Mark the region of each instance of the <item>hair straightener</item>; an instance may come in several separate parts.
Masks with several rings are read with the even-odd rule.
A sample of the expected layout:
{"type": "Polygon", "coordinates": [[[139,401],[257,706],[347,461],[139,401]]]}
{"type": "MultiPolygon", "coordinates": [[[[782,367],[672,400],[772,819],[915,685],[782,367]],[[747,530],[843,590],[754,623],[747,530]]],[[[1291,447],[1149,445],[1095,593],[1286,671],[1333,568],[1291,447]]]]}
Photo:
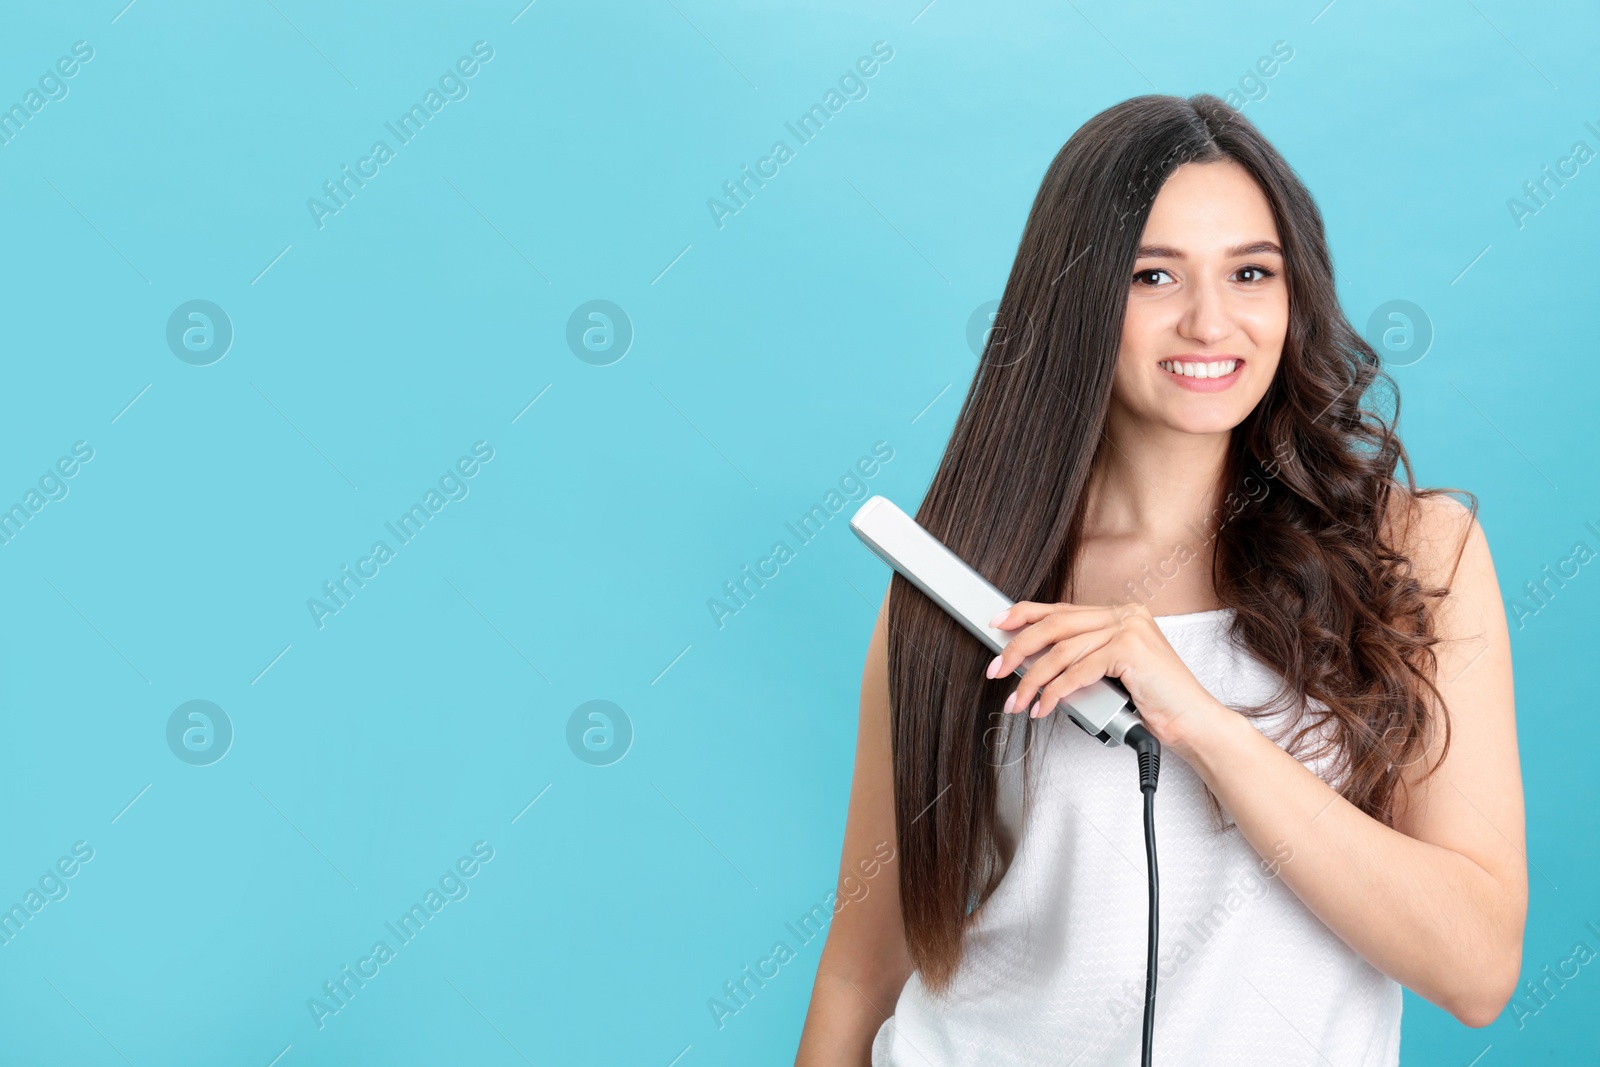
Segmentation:
{"type": "MultiPolygon", "coordinates": [[[[899,572],[995,653],[1003,650],[1015,635],[988,626],[988,621],[1014,603],[884,496],[874,496],[864,503],[849,522],[852,530],[883,561],[899,572]]],[[[1103,678],[1067,695],[1056,708],[1065,710],[1071,720],[1106,747],[1128,744],[1129,731],[1142,724],[1128,693],[1115,678],[1103,678]]],[[[1023,660],[1014,673],[1021,677],[1042,654],[1043,650],[1023,660]]]]}
{"type": "MultiPolygon", "coordinates": [[[[1016,635],[989,627],[988,621],[1015,603],[887,498],[877,494],[866,501],[850,520],[850,527],[869,549],[948,613],[988,648],[999,653],[1016,635]]],[[[1144,824],[1149,882],[1149,905],[1142,1065],[1151,1064],[1158,936],[1158,886],[1152,801],[1159,776],[1160,744],[1144,725],[1126,689],[1115,679],[1106,677],[1065,695],[1056,706],[1084,731],[1107,747],[1130,746],[1138,753],[1141,792],[1144,796],[1144,824]]],[[[1022,676],[1047,649],[1023,659],[1014,674],[1022,676]]]]}

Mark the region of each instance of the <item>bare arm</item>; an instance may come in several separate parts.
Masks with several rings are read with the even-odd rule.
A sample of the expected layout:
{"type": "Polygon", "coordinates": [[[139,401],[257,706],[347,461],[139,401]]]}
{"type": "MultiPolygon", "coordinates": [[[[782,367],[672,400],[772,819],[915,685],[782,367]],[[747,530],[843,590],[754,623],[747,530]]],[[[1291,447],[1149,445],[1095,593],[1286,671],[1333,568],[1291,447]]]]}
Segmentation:
{"type": "MultiPolygon", "coordinates": [[[[1439,690],[1450,712],[1453,731],[1448,755],[1432,777],[1418,784],[1421,765],[1405,773],[1411,797],[1391,830],[1343,799],[1315,774],[1221,704],[1186,722],[1183,755],[1226,807],[1251,845],[1265,857],[1282,841],[1294,850],[1279,876],[1332,931],[1380,970],[1474,1028],[1492,1024],[1514,991],[1520,969],[1528,890],[1523,798],[1517,746],[1509,637],[1495,573],[1482,530],[1455,501],[1434,498],[1422,504],[1410,553],[1417,575],[1428,585],[1449,585],[1452,593],[1435,607],[1439,690]],[[1464,536],[1466,545],[1452,579],[1451,565],[1464,536]]],[[[1424,762],[1438,764],[1437,739],[1424,762]]]]}
{"type": "Polygon", "coordinates": [[[850,1064],[866,1067],[870,1061],[870,1045],[879,1026],[893,1011],[900,992],[913,969],[904,940],[898,890],[898,869],[894,859],[872,866],[886,854],[897,858],[893,798],[887,660],[887,592],[869,643],[863,676],[856,754],[840,870],[839,898],[849,902],[834,915],[822,952],[797,1055],[796,1067],[833,1067],[850,1064]]]}

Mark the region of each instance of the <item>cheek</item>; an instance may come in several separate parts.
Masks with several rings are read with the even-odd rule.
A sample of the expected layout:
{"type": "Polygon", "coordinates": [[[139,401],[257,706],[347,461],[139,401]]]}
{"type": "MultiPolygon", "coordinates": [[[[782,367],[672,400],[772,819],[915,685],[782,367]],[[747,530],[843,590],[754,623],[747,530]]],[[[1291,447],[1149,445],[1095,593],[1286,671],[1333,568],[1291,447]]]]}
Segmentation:
{"type": "Polygon", "coordinates": [[[1171,328],[1153,309],[1139,306],[1136,302],[1130,305],[1125,317],[1116,372],[1117,381],[1124,386],[1133,384],[1147,375],[1148,368],[1161,350],[1161,340],[1171,328]]]}
{"type": "Polygon", "coordinates": [[[1268,353],[1281,352],[1287,333],[1289,315],[1286,294],[1279,294],[1277,299],[1245,307],[1238,312],[1238,318],[1259,352],[1268,353]]]}
{"type": "Polygon", "coordinates": [[[1255,309],[1247,316],[1241,316],[1240,323],[1250,346],[1248,353],[1252,370],[1262,372],[1259,376],[1264,383],[1273,377],[1280,362],[1287,336],[1287,315],[1272,309],[1255,309]]]}
{"type": "Polygon", "coordinates": [[[1139,357],[1148,355],[1155,350],[1155,343],[1169,326],[1160,310],[1138,300],[1129,301],[1124,318],[1121,347],[1124,355],[1139,357]]]}
{"type": "Polygon", "coordinates": [[[1130,351],[1125,347],[1120,354],[1113,378],[1112,393],[1113,403],[1128,412],[1143,417],[1153,417],[1171,398],[1163,398],[1163,386],[1157,376],[1164,373],[1147,359],[1140,358],[1138,350],[1130,351]]]}
{"type": "Polygon", "coordinates": [[[1257,373],[1251,376],[1249,409],[1253,409],[1265,395],[1277,373],[1277,361],[1257,363],[1256,368],[1257,373]]]}
{"type": "Polygon", "coordinates": [[[1125,335],[1114,372],[1113,387],[1114,394],[1126,401],[1134,397],[1146,394],[1150,391],[1147,365],[1149,361],[1145,356],[1146,348],[1131,340],[1125,335]]]}
{"type": "Polygon", "coordinates": [[[1245,387],[1239,392],[1242,403],[1242,414],[1246,414],[1256,408],[1267,392],[1277,374],[1281,359],[1275,350],[1269,350],[1265,356],[1258,353],[1257,358],[1250,363],[1246,381],[1241,384],[1245,387]]]}

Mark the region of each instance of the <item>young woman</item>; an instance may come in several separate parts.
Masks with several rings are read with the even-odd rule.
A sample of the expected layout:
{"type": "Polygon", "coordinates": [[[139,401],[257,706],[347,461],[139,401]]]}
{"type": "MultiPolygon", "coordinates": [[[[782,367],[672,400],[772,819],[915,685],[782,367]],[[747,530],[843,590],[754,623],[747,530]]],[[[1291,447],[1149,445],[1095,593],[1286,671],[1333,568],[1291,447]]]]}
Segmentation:
{"type": "Polygon", "coordinates": [[[835,918],[820,959],[798,1065],[1127,1065],[1138,1061],[1142,1033],[1148,893],[1136,759],[1127,748],[1104,748],[1052,709],[1063,696],[1105,675],[1119,679],[1167,754],[1155,806],[1162,897],[1153,1060],[1166,1064],[1397,1064],[1402,984],[1475,1028],[1495,1020],[1518,981],[1528,888],[1509,640],[1493,564],[1475,513],[1438,489],[1418,490],[1399,438],[1393,382],[1340,310],[1320,213],[1289,165],[1247,120],[1214,96],[1139,96],[1096,115],[1064,145],[1043,178],[975,378],[916,520],[1019,603],[997,624],[1015,637],[996,658],[900,576],[893,579],[868,647],[841,879],[890,852],[895,875],[835,918]],[[1019,680],[1012,672],[1030,654],[1044,653],[1019,680]],[[1394,396],[1392,416],[1379,412],[1376,393],[1394,396]]]}

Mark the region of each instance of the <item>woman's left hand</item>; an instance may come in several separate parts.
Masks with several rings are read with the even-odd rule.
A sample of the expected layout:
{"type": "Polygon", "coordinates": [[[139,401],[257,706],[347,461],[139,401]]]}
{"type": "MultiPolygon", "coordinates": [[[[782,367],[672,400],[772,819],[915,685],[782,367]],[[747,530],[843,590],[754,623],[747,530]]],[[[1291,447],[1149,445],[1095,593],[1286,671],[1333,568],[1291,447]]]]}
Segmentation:
{"type": "Polygon", "coordinates": [[[1014,713],[1030,707],[1037,696],[1038,704],[1030,714],[1048,714],[1063,697],[1103,677],[1114,677],[1126,688],[1147,728],[1165,746],[1182,755],[1191,750],[1191,741],[1220,713],[1235,714],[1210,694],[1180,659],[1145,605],[1136,603],[1113,607],[1020,601],[990,621],[991,627],[1009,631],[1022,627],[985,673],[992,679],[1009,675],[1029,656],[1046,649],[1023,675],[1021,682],[1005,706],[1014,713]]]}

